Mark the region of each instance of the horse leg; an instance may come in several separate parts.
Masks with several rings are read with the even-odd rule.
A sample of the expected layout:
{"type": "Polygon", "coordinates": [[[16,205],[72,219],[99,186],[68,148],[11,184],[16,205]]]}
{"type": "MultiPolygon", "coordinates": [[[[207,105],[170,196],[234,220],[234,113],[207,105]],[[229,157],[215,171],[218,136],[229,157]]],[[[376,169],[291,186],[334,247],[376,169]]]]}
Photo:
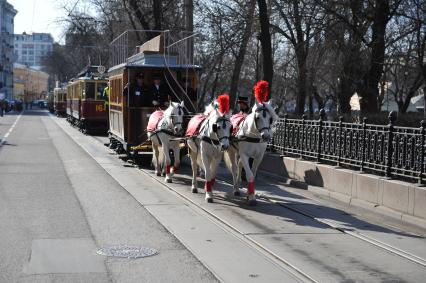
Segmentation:
{"type": "Polygon", "coordinates": [[[155,169],[155,173],[157,176],[161,176],[161,170],[159,162],[159,150],[157,145],[153,142],[152,141],[153,153],[153,162],[155,169]]]}
{"type": "Polygon", "coordinates": [[[256,177],[258,168],[263,158],[263,154],[261,154],[257,156],[253,159],[253,163],[251,169],[252,167],[252,172],[255,180],[256,177]]]}
{"type": "Polygon", "coordinates": [[[251,170],[249,163],[249,157],[245,155],[241,155],[240,158],[241,161],[243,165],[244,169],[246,173],[246,178],[248,182],[248,187],[247,194],[248,204],[251,206],[255,206],[256,204],[256,200],[254,192],[254,176],[251,170]]]}
{"type": "Polygon", "coordinates": [[[176,174],[178,169],[180,165],[180,151],[179,142],[177,145],[173,147],[174,158],[174,162],[172,170],[172,174],[176,174]]]}
{"type": "Polygon", "coordinates": [[[220,158],[214,157],[211,162],[210,164],[211,176],[210,180],[211,184],[212,191],[214,188],[216,179],[216,175],[219,162],[220,162],[220,158]]]}
{"type": "Polygon", "coordinates": [[[205,174],[205,187],[204,185],[205,191],[205,199],[208,203],[212,203],[213,201],[212,184],[211,182],[212,180],[211,163],[214,162],[214,159],[210,157],[206,151],[208,150],[211,151],[211,150],[205,148],[201,148],[202,160],[203,165],[205,174]]]}
{"type": "Polygon", "coordinates": [[[164,156],[165,174],[166,174],[165,181],[168,183],[172,183],[172,178],[170,173],[170,169],[171,161],[169,150],[169,145],[167,142],[163,142],[163,152],[164,156]]]}
{"type": "Polygon", "coordinates": [[[241,160],[238,158],[236,158],[236,162],[238,163],[237,174],[237,180],[238,184],[237,186],[239,189],[240,184],[242,183],[242,179],[241,178],[243,165],[241,160]]]}
{"type": "Polygon", "coordinates": [[[192,172],[193,176],[192,181],[192,185],[191,190],[192,188],[192,193],[198,193],[197,186],[198,165],[197,158],[198,153],[190,148],[189,151],[191,163],[192,172]]]}
{"type": "Polygon", "coordinates": [[[233,195],[238,197],[239,196],[241,195],[239,188],[239,181],[240,175],[239,171],[236,157],[237,157],[237,153],[234,149],[230,148],[232,149],[228,149],[227,153],[230,161],[230,167],[233,179],[233,195]]]}

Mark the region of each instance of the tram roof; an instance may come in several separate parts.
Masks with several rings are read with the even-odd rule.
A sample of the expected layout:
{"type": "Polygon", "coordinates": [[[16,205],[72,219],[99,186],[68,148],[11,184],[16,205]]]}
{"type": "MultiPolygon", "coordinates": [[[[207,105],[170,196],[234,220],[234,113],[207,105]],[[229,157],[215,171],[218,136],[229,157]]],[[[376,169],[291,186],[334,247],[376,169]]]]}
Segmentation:
{"type": "Polygon", "coordinates": [[[176,70],[177,69],[191,69],[200,70],[202,66],[190,64],[182,64],[178,62],[178,56],[162,54],[160,53],[138,53],[126,59],[126,62],[117,65],[110,68],[108,71],[109,72],[115,71],[120,69],[129,68],[167,68],[176,70]]]}
{"type": "Polygon", "coordinates": [[[88,65],[80,71],[75,77],[71,79],[71,82],[80,81],[91,81],[108,80],[107,74],[103,73],[99,73],[99,71],[100,67],[104,68],[103,66],[93,65],[88,65]]]}
{"type": "Polygon", "coordinates": [[[70,84],[78,82],[106,82],[108,81],[108,77],[106,76],[104,77],[86,77],[74,78],[70,81],[69,85],[70,84]]]}

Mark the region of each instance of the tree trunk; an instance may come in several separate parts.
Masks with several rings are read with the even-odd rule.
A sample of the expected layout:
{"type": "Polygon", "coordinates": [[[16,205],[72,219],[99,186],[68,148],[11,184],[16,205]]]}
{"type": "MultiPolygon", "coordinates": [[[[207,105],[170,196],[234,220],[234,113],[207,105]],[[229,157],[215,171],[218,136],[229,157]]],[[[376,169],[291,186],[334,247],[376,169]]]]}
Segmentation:
{"type": "Polygon", "coordinates": [[[351,111],[350,100],[353,94],[353,90],[351,86],[352,85],[349,78],[345,76],[345,77],[340,78],[339,91],[338,97],[339,111],[340,113],[345,114],[351,113],[351,111]]]}
{"type": "Polygon", "coordinates": [[[154,29],[157,30],[162,30],[162,0],[153,0],[153,7],[154,25],[154,29]]]}
{"type": "MultiPolygon", "coordinates": [[[[146,20],[144,15],[139,7],[138,2],[137,0],[129,0],[129,2],[128,2],[132,11],[144,30],[151,30],[151,28],[149,24],[146,20]]],[[[146,40],[149,40],[156,36],[158,34],[151,32],[147,31],[146,33],[145,31],[146,40]]],[[[156,2],[157,1],[154,1],[154,6],[156,2]]]]}
{"type": "Polygon", "coordinates": [[[361,103],[361,111],[364,113],[376,113],[380,112],[379,102],[378,104],[379,94],[378,85],[383,73],[383,67],[385,55],[385,41],[386,29],[390,12],[389,4],[387,0],[375,0],[374,19],[372,26],[372,33],[371,52],[370,67],[364,78],[364,84],[361,103]]]}
{"type": "Polygon", "coordinates": [[[313,97],[314,96],[310,95],[308,97],[308,102],[309,116],[311,120],[313,117],[314,110],[313,103],[313,97]]]}
{"type": "MultiPolygon", "coordinates": [[[[193,12],[194,8],[193,4],[193,0],[184,0],[185,28],[188,32],[193,32],[193,12]]],[[[193,64],[194,42],[194,38],[190,38],[188,43],[187,54],[187,58],[189,62],[189,63],[193,64]]]]}
{"type": "Polygon", "coordinates": [[[236,55],[235,63],[232,75],[230,90],[230,104],[232,108],[235,105],[236,101],[240,76],[241,71],[245,56],[248,42],[250,40],[252,29],[253,20],[253,16],[255,8],[256,0],[251,0],[249,4],[248,11],[246,17],[246,24],[243,35],[240,47],[237,56],[236,55]]]}
{"type": "Polygon", "coordinates": [[[266,0],[257,0],[259,11],[259,17],[260,27],[261,31],[259,37],[261,44],[262,48],[263,64],[263,79],[269,82],[270,86],[270,90],[269,94],[270,98],[272,93],[271,91],[273,78],[273,67],[272,52],[270,28],[269,16],[268,13],[266,0]]]}
{"type": "Polygon", "coordinates": [[[297,88],[298,92],[297,94],[296,113],[302,114],[304,113],[306,100],[307,89],[306,84],[307,86],[307,73],[306,60],[306,56],[304,52],[304,49],[296,49],[296,54],[298,65],[298,73],[297,88]]]}
{"type": "Polygon", "coordinates": [[[318,109],[320,110],[325,108],[325,105],[324,100],[319,94],[315,86],[312,90],[312,94],[315,100],[316,102],[317,100],[318,109]]]}
{"type": "MultiPolygon", "coordinates": [[[[294,24],[296,35],[296,41],[292,44],[294,45],[297,62],[298,71],[298,75],[297,88],[298,88],[297,99],[296,112],[301,114],[304,113],[305,103],[306,103],[307,87],[308,76],[307,61],[309,42],[307,38],[305,41],[305,34],[303,30],[302,21],[303,15],[301,15],[299,8],[299,1],[293,0],[292,4],[294,16],[294,24]]],[[[306,35],[309,36],[309,34],[306,35]]]]}

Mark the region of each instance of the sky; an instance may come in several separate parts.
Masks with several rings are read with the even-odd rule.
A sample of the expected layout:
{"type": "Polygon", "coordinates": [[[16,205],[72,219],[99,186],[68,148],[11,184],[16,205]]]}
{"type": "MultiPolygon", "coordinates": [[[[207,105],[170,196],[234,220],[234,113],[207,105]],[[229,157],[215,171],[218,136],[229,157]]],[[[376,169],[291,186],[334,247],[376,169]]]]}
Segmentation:
{"type": "Polygon", "coordinates": [[[55,0],[7,0],[7,2],[13,5],[18,12],[15,18],[15,27],[14,25],[15,34],[23,33],[24,31],[28,33],[33,32],[38,32],[51,33],[56,42],[63,42],[63,29],[61,24],[59,21],[65,14],[64,10],[61,7],[61,1],[55,0]]]}

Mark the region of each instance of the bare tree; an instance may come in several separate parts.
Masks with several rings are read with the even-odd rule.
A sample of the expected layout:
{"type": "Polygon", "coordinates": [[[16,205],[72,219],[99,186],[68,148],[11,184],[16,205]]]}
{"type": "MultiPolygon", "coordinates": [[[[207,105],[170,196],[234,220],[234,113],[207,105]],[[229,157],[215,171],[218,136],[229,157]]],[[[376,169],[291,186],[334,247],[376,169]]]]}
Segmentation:
{"type": "Polygon", "coordinates": [[[267,2],[266,4],[266,0],[257,0],[259,12],[259,16],[260,30],[259,39],[261,43],[262,48],[263,70],[263,79],[269,82],[270,86],[270,90],[272,88],[273,76],[273,68],[272,49],[271,42],[270,23],[267,2]]]}
{"type": "Polygon", "coordinates": [[[237,54],[235,59],[234,70],[233,68],[229,95],[230,93],[231,102],[230,100],[231,105],[234,105],[236,101],[237,93],[240,79],[240,75],[246,52],[247,46],[252,34],[253,17],[255,9],[256,0],[251,0],[243,7],[246,11],[244,21],[245,21],[245,25],[242,37],[237,54]]]}

